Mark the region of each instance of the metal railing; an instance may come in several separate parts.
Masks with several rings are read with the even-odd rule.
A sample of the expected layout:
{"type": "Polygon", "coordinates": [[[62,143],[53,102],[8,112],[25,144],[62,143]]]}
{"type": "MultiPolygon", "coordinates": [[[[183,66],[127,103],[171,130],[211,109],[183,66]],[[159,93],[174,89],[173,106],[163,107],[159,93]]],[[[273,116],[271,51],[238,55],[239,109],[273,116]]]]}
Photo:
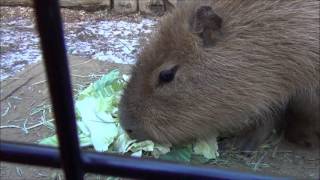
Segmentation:
{"type": "Polygon", "coordinates": [[[237,172],[205,167],[186,165],[155,160],[130,157],[126,157],[118,155],[105,153],[81,152],[79,146],[76,127],[75,115],[68,64],[64,40],[63,29],[58,0],[34,0],[34,7],[43,55],[50,92],[59,143],[59,150],[55,148],[28,144],[20,144],[12,142],[1,142],[0,147],[0,160],[10,162],[49,167],[62,168],[65,176],[67,180],[82,180],[85,172],[89,172],[122,177],[145,179],[262,179],[285,179],[280,178],[237,172]]]}

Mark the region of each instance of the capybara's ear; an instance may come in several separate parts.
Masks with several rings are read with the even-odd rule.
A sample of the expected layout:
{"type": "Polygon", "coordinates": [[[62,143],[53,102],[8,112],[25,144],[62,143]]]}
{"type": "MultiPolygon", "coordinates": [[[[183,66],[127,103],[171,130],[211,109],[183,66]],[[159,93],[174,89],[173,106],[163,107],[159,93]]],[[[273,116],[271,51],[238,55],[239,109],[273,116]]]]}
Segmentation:
{"type": "Polygon", "coordinates": [[[222,18],[216,14],[212,8],[213,7],[207,6],[201,6],[195,10],[190,19],[190,23],[191,31],[194,33],[199,35],[199,36],[203,41],[203,45],[205,46],[209,46],[214,45],[214,44],[217,39],[217,35],[218,37],[221,33],[222,22],[223,22],[222,18]]]}
{"type": "Polygon", "coordinates": [[[165,12],[170,13],[175,9],[175,5],[174,5],[168,0],[163,0],[164,8],[165,12]]]}

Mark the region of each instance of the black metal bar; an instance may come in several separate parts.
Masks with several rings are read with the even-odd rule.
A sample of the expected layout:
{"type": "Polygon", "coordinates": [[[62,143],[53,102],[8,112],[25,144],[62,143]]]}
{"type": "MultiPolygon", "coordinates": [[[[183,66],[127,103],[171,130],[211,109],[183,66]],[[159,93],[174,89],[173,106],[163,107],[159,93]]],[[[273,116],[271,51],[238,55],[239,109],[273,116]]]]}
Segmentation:
{"type": "MultiPolygon", "coordinates": [[[[282,178],[258,175],[224,170],[220,169],[171,163],[147,159],[127,157],[106,153],[82,152],[83,157],[84,171],[89,172],[115,176],[134,178],[153,179],[240,179],[263,180],[290,179],[288,178],[282,178]]],[[[1,161],[29,164],[51,167],[60,167],[59,160],[59,154],[57,149],[49,147],[31,145],[29,144],[17,144],[6,142],[2,142],[0,145],[0,157],[1,161]]]]}
{"type": "Polygon", "coordinates": [[[73,95],[71,89],[71,82],[69,74],[68,64],[64,42],[63,29],[61,19],[59,1],[57,0],[33,0],[38,29],[45,65],[47,77],[49,84],[49,86],[56,124],[57,133],[58,137],[60,150],[62,167],[64,170],[66,179],[71,180],[79,180],[83,179],[82,162],[77,134],[73,101],[73,95]]]}
{"type": "Polygon", "coordinates": [[[60,168],[60,159],[58,150],[55,148],[51,148],[43,147],[39,146],[40,148],[30,145],[5,142],[4,141],[0,143],[0,160],[3,161],[13,162],[33,165],[51,167],[60,168]]]}

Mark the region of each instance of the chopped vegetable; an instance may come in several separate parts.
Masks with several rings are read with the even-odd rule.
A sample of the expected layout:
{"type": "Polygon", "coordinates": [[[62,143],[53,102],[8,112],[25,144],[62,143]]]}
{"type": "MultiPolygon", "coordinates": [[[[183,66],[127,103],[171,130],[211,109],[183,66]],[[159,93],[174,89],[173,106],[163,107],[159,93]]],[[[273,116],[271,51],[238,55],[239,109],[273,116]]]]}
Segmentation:
{"type": "Polygon", "coordinates": [[[192,154],[192,146],[190,145],[187,146],[175,147],[174,146],[171,150],[171,151],[165,154],[160,156],[160,159],[173,161],[186,162],[190,162],[192,154]]]}
{"type": "MultiPolygon", "coordinates": [[[[105,152],[111,152],[130,155],[135,157],[150,156],[161,159],[166,160],[186,162],[190,162],[192,155],[200,155],[207,159],[215,159],[219,155],[217,151],[218,149],[215,135],[211,138],[199,140],[186,146],[172,147],[169,145],[163,145],[157,144],[149,140],[139,142],[130,138],[120,126],[118,116],[118,106],[122,91],[130,77],[127,75],[121,75],[117,69],[111,71],[82,91],[77,97],[75,104],[79,139],[81,147],[92,146],[96,151],[105,152]]],[[[43,139],[38,143],[45,145],[58,146],[57,136],[55,135],[43,139]]]]}
{"type": "Polygon", "coordinates": [[[201,155],[208,159],[215,159],[219,156],[218,149],[218,145],[216,139],[217,136],[212,136],[211,138],[199,140],[195,143],[193,148],[194,154],[201,155]]]}

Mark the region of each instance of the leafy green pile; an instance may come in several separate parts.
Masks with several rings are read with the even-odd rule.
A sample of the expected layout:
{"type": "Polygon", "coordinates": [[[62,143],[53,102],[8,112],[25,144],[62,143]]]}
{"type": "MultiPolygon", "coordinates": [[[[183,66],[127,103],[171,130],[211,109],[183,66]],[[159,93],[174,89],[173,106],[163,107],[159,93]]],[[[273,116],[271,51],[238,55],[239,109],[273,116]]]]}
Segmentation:
{"type": "MultiPolygon", "coordinates": [[[[129,76],[120,74],[119,70],[116,69],[111,71],[82,91],[77,97],[75,105],[77,118],[78,134],[81,147],[93,146],[96,151],[126,154],[139,157],[146,156],[168,160],[190,162],[193,155],[202,157],[200,158],[205,161],[216,158],[219,155],[217,151],[218,148],[215,135],[209,139],[203,139],[185,146],[173,147],[169,145],[160,145],[148,140],[137,142],[139,141],[130,138],[120,126],[118,116],[118,106],[122,91],[125,86],[129,76]]],[[[57,135],[52,136],[41,140],[39,143],[45,145],[58,146],[57,135]]]]}

